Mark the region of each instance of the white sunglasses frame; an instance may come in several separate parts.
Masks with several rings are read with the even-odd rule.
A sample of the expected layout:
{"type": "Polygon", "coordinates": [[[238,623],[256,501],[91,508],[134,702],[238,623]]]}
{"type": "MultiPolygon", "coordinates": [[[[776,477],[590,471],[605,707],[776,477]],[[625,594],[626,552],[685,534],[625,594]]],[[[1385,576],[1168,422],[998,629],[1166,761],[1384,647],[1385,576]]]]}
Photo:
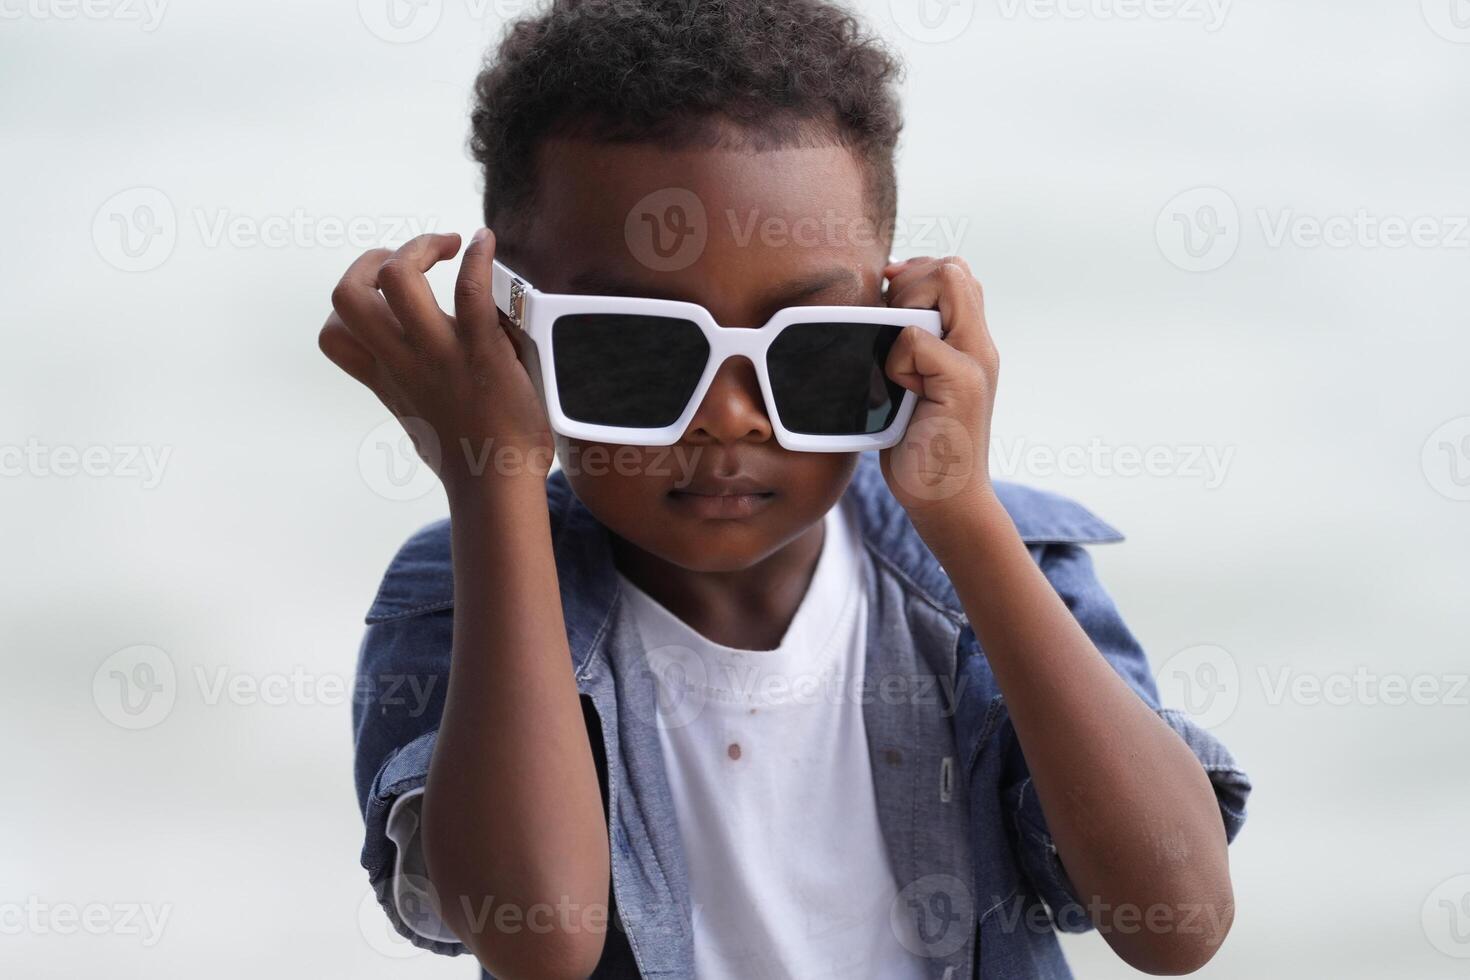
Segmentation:
{"type": "Polygon", "coordinates": [[[902,440],[918,397],[907,390],[891,424],[875,434],[827,435],[793,432],[782,424],[767,372],[766,353],[780,332],[794,324],[832,321],[900,326],[915,325],[935,336],[943,336],[941,313],[936,310],[854,306],[798,306],[781,309],[759,328],[729,328],[720,326],[705,306],[683,301],[634,297],[549,293],[539,290],[496,258],[492,264],[492,296],[512,328],[507,331],[525,365],[534,360],[540,371],[530,371],[546,410],[553,431],[565,437],[594,442],[640,446],[668,446],[679,442],[700,407],[721,365],[732,356],[746,356],[754,366],[768,416],[779,445],[788,450],[806,452],[857,452],[890,448],[902,440]],[[703,373],[678,420],[659,428],[636,428],[588,423],[567,417],[560,406],[551,338],[553,325],[559,317],[582,313],[631,314],[680,318],[697,324],[711,349],[703,373]]]}

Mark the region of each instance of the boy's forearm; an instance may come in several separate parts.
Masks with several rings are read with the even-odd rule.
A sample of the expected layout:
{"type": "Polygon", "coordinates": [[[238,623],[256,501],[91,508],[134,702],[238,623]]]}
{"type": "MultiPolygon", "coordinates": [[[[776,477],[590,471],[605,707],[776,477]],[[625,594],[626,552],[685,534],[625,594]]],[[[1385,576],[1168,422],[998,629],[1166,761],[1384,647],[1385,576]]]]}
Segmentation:
{"type": "Polygon", "coordinates": [[[1227,932],[1234,913],[1224,828],[1210,780],[1188,746],[1132,690],[1101,655],[1031,557],[1003,507],[991,493],[979,505],[957,508],[954,516],[915,521],[947,571],[1001,688],[1049,828],[1069,876],[1110,945],[1133,966],[1152,973],[1191,972],[1209,959],[1227,932]]]}
{"type": "Polygon", "coordinates": [[[452,661],[446,702],[422,807],[425,859],[447,924],[495,974],[509,976],[574,976],[589,973],[601,952],[609,884],[609,849],[597,775],[571,665],[556,575],[544,483],[537,479],[493,481],[451,497],[455,608],[452,661]]]}

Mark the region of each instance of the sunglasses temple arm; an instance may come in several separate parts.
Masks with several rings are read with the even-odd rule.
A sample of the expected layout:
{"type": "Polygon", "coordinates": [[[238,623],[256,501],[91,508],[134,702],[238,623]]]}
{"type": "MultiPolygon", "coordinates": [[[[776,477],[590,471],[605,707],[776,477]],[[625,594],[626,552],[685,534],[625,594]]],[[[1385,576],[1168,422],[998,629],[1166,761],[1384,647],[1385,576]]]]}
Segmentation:
{"type": "Polygon", "coordinates": [[[496,306],[503,313],[518,327],[522,325],[525,301],[533,287],[499,260],[492,261],[492,276],[491,291],[496,306]]]}

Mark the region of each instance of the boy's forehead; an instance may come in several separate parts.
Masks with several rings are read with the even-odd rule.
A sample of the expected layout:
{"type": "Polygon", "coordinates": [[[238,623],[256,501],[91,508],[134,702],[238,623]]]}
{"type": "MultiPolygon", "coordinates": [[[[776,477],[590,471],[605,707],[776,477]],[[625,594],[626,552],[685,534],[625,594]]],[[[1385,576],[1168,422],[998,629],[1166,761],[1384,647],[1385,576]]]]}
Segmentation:
{"type": "Polygon", "coordinates": [[[886,246],[870,214],[865,169],[850,149],[840,145],[796,146],[757,151],[726,147],[675,149],[640,143],[613,143],[579,139],[555,139],[543,145],[537,157],[538,183],[522,246],[536,258],[538,286],[551,291],[585,291],[571,283],[580,271],[627,272],[639,280],[676,282],[686,272],[698,277],[718,268],[723,277],[767,273],[774,266],[791,269],[867,265],[886,256],[886,246]]]}

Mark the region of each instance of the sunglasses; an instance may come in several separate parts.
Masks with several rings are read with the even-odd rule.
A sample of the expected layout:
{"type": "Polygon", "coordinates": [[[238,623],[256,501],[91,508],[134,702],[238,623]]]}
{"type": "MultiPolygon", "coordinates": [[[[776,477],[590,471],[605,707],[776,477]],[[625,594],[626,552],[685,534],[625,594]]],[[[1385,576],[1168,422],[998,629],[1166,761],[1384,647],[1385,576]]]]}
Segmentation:
{"type": "Polygon", "coordinates": [[[754,329],[721,327],[703,305],[675,300],[549,293],[538,290],[498,260],[493,260],[492,291],[496,305],[512,325],[508,333],[539,390],[553,430],[562,436],[596,442],[645,446],[675,445],[688,427],[721,365],[732,356],[745,356],[753,363],[777,442],[789,451],[850,452],[889,448],[901,441],[917,397],[888,378],[883,367],[904,326],[915,325],[936,336],[942,336],[939,311],[847,306],[797,306],[778,310],[763,326],[754,329]]]}

